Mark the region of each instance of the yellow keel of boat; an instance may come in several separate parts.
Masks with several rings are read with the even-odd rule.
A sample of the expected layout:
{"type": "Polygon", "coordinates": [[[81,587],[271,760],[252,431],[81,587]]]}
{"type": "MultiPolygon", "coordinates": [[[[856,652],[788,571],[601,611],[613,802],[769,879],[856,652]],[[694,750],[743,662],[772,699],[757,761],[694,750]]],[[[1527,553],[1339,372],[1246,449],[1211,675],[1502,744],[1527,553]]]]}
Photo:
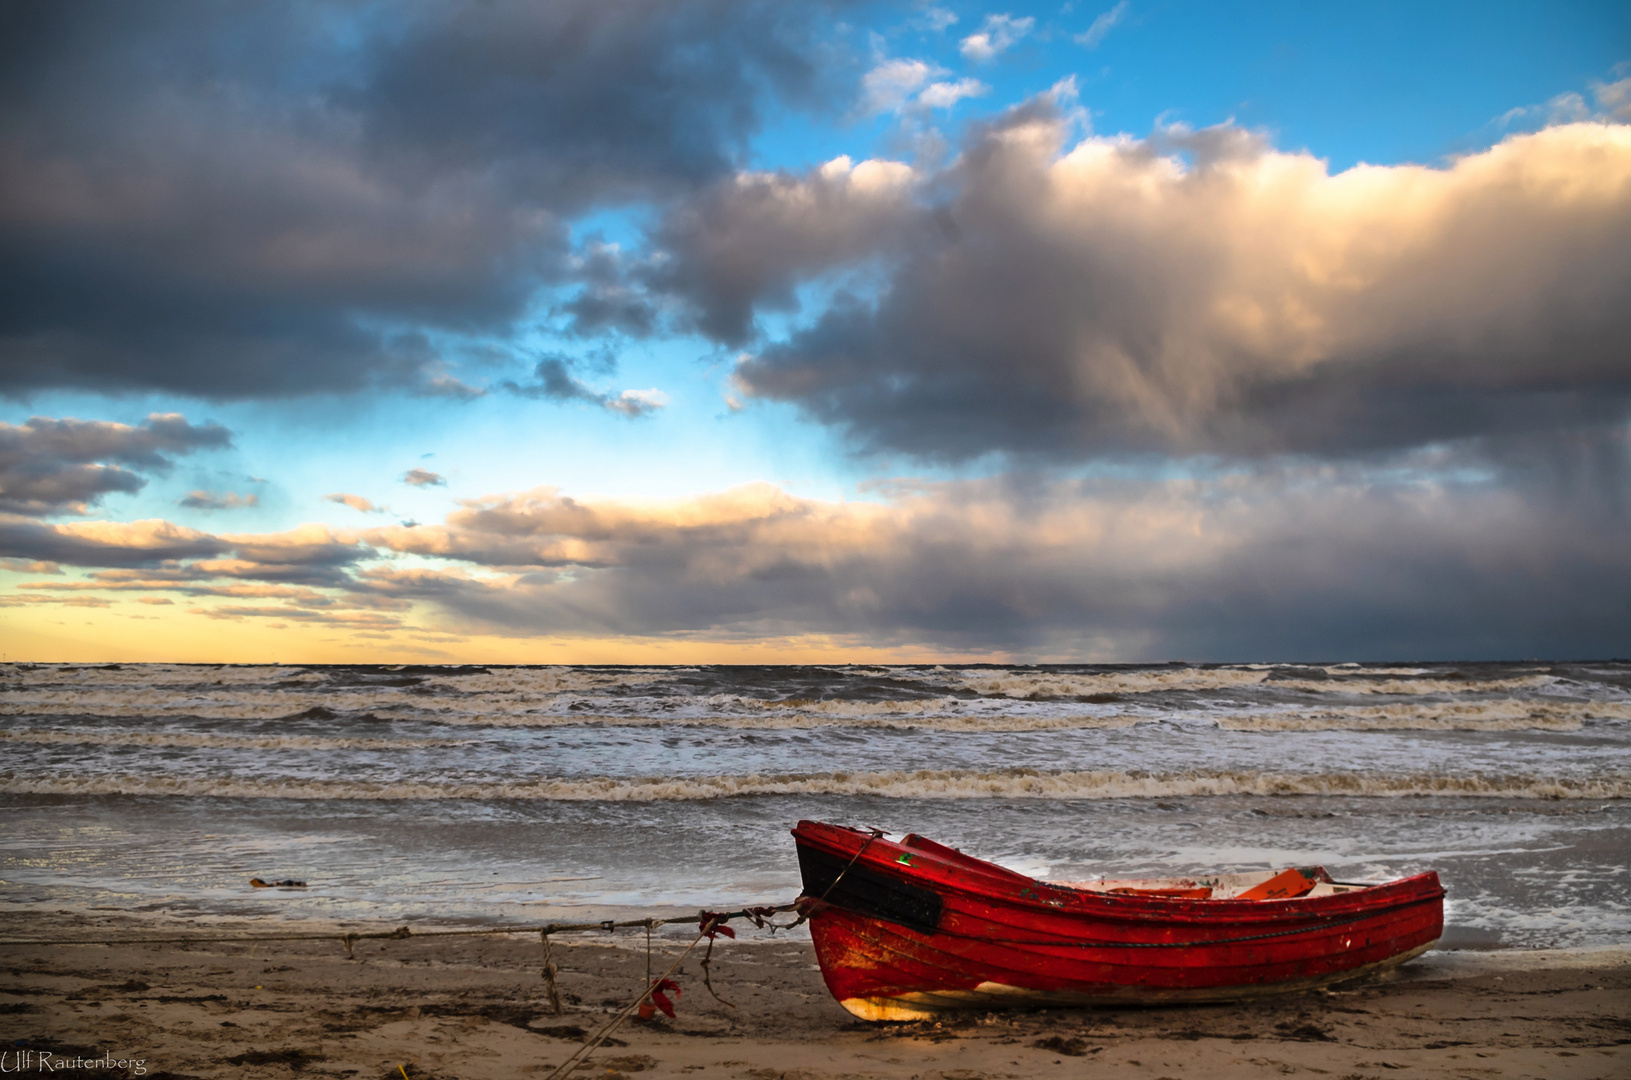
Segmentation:
{"type": "Polygon", "coordinates": [[[985,981],[973,989],[906,993],[890,997],[853,997],[840,1000],[841,1007],[862,1020],[905,1022],[938,1018],[952,1011],[1017,1009],[1055,1007],[1130,1006],[1245,1000],[1307,991],[1389,971],[1431,949],[1437,940],[1385,960],[1321,977],[1283,981],[1268,985],[1156,991],[1146,987],[1129,988],[1123,993],[1098,994],[1067,991],[1044,991],[985,981]]]}

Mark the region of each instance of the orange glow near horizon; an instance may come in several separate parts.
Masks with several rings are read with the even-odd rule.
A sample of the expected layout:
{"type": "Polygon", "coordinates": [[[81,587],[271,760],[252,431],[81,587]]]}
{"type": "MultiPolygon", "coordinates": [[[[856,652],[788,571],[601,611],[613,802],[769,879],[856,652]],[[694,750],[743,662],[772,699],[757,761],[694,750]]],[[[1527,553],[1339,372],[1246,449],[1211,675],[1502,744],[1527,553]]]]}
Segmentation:
{"type": "MultiPolygon", "coordinates": [[[[395,664],[616,664],[655,665],[863,663],[888,664],[932,663],[947,660],[944,652],[922,644],[880,647],[835,636],[807,635],[751,640],[647,637],[513,637],[479,633],[457,634],[414,625],[393,633],[364,637],[339,627],[288,625],[279,630],[260,619],[216,619],[189,608],[156,615],[138,603],[116,601],[107,608],[79,608],[53,604],[7,609],[1,617],[0,652],[6,661],[30,663],[395,664]],[[436,640],[414,640],[420,634],[436,640]]],[[[959,654],[956,662],[1006,662],[1008,654],[959,654]]]]}

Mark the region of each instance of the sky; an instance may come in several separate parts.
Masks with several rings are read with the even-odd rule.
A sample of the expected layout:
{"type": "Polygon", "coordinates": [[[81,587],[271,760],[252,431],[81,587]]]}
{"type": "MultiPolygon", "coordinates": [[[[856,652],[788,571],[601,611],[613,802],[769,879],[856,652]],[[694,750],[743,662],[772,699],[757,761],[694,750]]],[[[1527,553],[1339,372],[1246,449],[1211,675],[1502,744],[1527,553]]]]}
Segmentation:
{"type": "Polygon", "coordinates": [[[1336,661],[1626,657],[1631,648],[1631,8],[1613,3],[886,3],[623,0],[242,3],[7,5],[0,19],[0,646],[9,661],[628,663],[1336,661]]]}

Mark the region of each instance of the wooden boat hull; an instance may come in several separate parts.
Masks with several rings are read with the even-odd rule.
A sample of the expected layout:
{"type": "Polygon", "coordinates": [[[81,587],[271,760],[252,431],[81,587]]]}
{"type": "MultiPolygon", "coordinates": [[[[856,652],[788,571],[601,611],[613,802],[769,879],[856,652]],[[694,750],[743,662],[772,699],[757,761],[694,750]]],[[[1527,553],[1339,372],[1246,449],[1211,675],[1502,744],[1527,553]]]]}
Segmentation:
{"type": "Polygon", "coordinates": [[[857,830],[803,821],[794,831],[804,878],[804,900],[822,973],[831,992],[850,1013],[868,1020],[920,1020],[951,1010],[1219,1001],[1306,990],[1386,970],[1426,951],[1442,933],[1442,891],[1435,873],[1322,896],[1282,900],[1183,899],[1113,894],[1037,881],[915,836],[896,843],[857,830]]]}

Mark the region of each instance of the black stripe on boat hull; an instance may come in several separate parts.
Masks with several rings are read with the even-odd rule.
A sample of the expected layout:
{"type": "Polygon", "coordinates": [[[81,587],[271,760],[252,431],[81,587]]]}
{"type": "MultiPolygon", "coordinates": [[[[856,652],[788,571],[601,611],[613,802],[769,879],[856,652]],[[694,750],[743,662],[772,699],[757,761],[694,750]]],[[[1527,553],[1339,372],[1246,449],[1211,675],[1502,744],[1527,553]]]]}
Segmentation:
{"type": "Polygon", "coordinates": [[[825,898],[827,902],[857,914],[878,918],[925,932],[934,932],[938,927],[943,907],[943,899],[933,891],[911,885],[859,865],[849,865],[849,861],[803,845],[797,847],[805,896],[825,898]]]}

